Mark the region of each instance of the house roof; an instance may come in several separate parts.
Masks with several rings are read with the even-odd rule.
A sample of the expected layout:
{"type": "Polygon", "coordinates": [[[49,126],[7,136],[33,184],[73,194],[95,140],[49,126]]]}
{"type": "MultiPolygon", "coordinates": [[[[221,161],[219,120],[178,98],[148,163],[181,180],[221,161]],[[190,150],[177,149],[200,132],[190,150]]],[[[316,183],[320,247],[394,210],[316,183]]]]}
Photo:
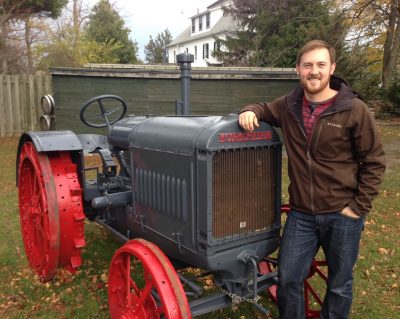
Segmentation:
{"type": "Polygon", "coordinates": [[[209,10],[220,5],[224,5],[225,3],[226,2],[231,3],[230,1],[226,0],[219,0],[215,2],[208,6],[207,5],[207,10],[200,12],[190,17],[190,19],[192,19],[201,16],[210,12],[212,10],[209,10]]]}
{"type": "Polygon", "coordinates": [[[209,9],[217,5],[221,4],[227,0],[219,0],[217,1],[216,1],[210,5],[206,7],[208,8],[206,9],[209,9]]]}
{"type": "Polygon", "coordinates": [[[211,36],[215,36],[222,33],[231,32],[238,28],[238,24],[237,20],[233,19],[233,17],[224,15],[211,29],[205,32],[192,36],[191,31],[191,27],[190,25],[180,34],[168,45],[165,47],[172,47],[170,46],[180,45],[197,40],[207,37],[211,36]]]}

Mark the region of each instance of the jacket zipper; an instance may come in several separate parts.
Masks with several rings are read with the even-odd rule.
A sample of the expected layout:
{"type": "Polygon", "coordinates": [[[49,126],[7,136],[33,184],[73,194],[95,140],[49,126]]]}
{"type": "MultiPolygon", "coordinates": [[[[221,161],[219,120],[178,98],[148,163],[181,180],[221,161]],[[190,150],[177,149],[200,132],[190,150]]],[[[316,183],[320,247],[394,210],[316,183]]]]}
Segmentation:
{"type": "Polygon", "coordinates": [[[312,161],[310,151],[311,144],[309,143],[306,135],[303,129],[300,124],[300,122],[295,115],[290,112],[289,112],[294,118],[307,143],[307,150],[306,154],[308,163],[308,166],[310,178],[310,192],[311,206],[311,210],[313,214],[315,214],[314,195],[313,175],[312,174],[312,161]]]}
{"type": "MultiPolygon", "coordinates": [[[[307,152],[307,156],[309,168],[310,182],[310,187],[311,207],[312,213],[315,214],[314,192],[314,188],[312,168],[311,150],[313,145],[312,144],[313,137],[315,128],[316,128],[317,123],[321,120],[322,116],[316,120],[316,121],[314,125],[310,140],[308,143],[307,152]]],[[[316,135],[316,142],[317,140],[318,142],[321,131],[321,126],[319,126],[316,135]]],[[[317,144],[318,143],[314,143],[314,147],[313,150],[314,152],[317,144]]]]}
{"type": "Polygon", "coordinates": [[[307,156],[308,164],[310,179],[310,190],[311,206],[311,210],[313,214],[315,214],[314,195],[313,175],[312,172],[312,161],[310,153],[310,146],[308,146],[307,151],[307,156]]]}

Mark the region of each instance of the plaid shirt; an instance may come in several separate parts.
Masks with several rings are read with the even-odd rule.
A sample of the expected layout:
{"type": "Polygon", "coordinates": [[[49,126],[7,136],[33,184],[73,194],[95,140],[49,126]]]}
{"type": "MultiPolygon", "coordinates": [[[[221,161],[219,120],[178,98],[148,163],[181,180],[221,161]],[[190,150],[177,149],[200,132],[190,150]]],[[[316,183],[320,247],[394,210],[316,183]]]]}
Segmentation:
{"type": "Polygon", "coordinates": [[[305,132],[308,140],[310,142],[314,126],[316,122],[319,118],[322,113],[330,106],[334,103],[336,96],[328,100],[317,103],[311,102],[308,101],[305,96],[303,97],[302,110],[303,120],[305,132]]]}

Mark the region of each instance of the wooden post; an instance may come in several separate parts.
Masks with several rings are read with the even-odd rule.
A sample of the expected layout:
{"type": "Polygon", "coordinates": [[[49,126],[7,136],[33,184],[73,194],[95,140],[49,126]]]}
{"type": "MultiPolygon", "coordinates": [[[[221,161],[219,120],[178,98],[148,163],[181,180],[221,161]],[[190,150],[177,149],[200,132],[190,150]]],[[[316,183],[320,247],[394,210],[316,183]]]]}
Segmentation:
{"type": "Polygon", "coordinates": [[[14,123],[13,114],[12,96],[11,83],[11,75],[6,75],[6,102],[7,104],[5,108],[6,110],[6,120],[8,123],[7,128],[8,126],[8,130],[7,135],[12,137],[13,133],[13,121],[14,123]]]}
{"type": "Polygon", "coordinates": [[[27,78],[26,74],[21,74],[20,79],[20,95],[21,115],[21,130],[24,131],[28,130],[28,118],[27,113],[28,109],[27,96],[28,89],[27,88],[27,78]]]}
{"type": "Polygon", "coordinates": [[[14,88],[14,101],[15,105],[14,110],[15,118],[14,133],[20,134],[22,130],[21,127],[21,117],[22,119],[21,112],[22,110],[20,100],[20,85],[19,87],[20,81],[20,75],[15,75],[13,76],[14,88]]]}
{"type": "Polygon", "coordinates": [[[36,126],[36,118],[35,101],[34,82],[34,76],[30,74],[28,76],[29,94],[28,103],[30,118],[30,128],[31,130],[35,130],[36,126]]]}
{"type": "Polygon", "coordinates": [[[4,78],[3,74],[0,74],[0,117],[0,137],[4,137],[5,135],[6,128],[5,127],[6,120],[5,117],[5,112],[4,93],[4,85],[3,80],[4,82],[4,78]]]}

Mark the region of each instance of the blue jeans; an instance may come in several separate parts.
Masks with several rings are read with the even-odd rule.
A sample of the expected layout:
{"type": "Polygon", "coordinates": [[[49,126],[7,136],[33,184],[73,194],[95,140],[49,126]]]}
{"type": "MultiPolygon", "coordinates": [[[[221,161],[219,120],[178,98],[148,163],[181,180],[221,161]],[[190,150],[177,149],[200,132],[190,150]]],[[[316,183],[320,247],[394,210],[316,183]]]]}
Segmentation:
{"type": "Polygon", "coordinates": [[[322,319],[341,319],[348,318],[352,301],[353,268],[358,255],[360,238],[364,227],[364,216],[357,219],[344,216],[340,212],[328,214],[314,215],[291,210],[284,227],[279,253],[279,265],[278,270],[279,278],[277,294],[278,298],[278,306],[281,319],[304,319],[305,315],[303,287],[303,281],[307,277],[312,260],[321,246],[323,250],[328,266],[328,283],[320,317],[322,319]]]}

